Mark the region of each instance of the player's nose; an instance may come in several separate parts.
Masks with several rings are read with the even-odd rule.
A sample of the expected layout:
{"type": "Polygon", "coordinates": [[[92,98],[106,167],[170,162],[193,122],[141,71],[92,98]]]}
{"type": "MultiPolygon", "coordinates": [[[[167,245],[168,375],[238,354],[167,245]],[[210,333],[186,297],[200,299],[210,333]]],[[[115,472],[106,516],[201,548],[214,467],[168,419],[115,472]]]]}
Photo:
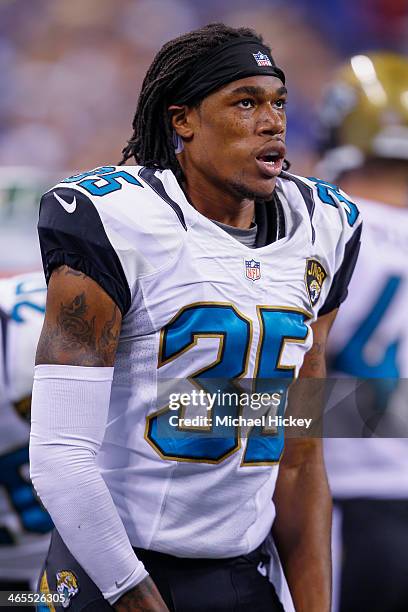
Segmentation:
{"type": "Polygon", "coordinates": [[[286,126],[286,116],[282,111],[275,108],[272,105],[268,104],[262,110],[257,120],[256,127],[257,134],[262,135],[284,135],[286,126]]]}

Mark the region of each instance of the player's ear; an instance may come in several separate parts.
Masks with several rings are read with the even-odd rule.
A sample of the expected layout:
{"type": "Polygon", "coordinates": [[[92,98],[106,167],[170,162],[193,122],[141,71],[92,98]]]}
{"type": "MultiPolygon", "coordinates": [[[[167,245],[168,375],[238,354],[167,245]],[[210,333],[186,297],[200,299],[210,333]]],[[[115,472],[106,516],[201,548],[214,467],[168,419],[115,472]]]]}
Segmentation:
{"type": "Polygon", "coordinates": [[[185,105],[170,105],[168,109],[171,119],[171,124],[173,128],[180,137],[186,140],[190,140],[194,133],[194,122],[192,119],[192,109],[185,105]]]}

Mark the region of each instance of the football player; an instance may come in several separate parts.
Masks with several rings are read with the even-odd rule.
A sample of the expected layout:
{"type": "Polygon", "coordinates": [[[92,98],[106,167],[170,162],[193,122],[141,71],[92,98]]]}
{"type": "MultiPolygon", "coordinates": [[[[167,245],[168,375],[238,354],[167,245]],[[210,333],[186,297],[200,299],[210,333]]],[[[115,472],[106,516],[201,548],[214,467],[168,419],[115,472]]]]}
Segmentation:
{"type": "Polygon", "coordinates": [[[318,180],[303,179],[285,171],[286,97],[285,74],[275,64],[268,46],[252,30],[213,24],[170,41],[159,51],[145,77],[133,123],[134,132],[124,150],[122,164],[133,157],[138,165],[105,166],[64,179],[42,197],[39,225],[40,243],[49,288],[45,322],[38,348],[33,395],[31,445],[31,477],[56,526],[42,578],[42,590],[66,592],[72,610],[233,610],[283,610],[267,574],[261,545],[272,529],[297,611],[328,612],[330,604],[330,501],[319,439],[292,439],[283,453],[283,431],[252,427],[246,435],[234,425],[240,406],[211,405],[210,416],[230,415],[233,423],[220,433],[213,424],[172,427],[172,417],[187,413],[183,404],[176,413],[161,398],[168,381],[203,378],[214,389],[231,379],[275,380],[283,386],[297,376],[325,377],[324,351],[328,330],[344,297],[358,251],[361,221],[357,208],[339,189],[318,180]]]}
{"type": "Polygon", "coordinates": [[[345,430],[356,438],[327,439],[325,448],[330,483],[335,501],[334,542],[334,565],[337,589],[335,609],[344,612],[395,612],[408,609],[406,570],[408,563],[408,461],[406,383],[402,379],[408,377],[408,332],[404,317],[408,306],[408,270],[406,265],[408,253],[408,60],[403,57],[385,52],[354,56],[341,68],[335,80],[329,87],[321,110],[323,155],[320,170],[328,180],[341,180],[343,186],[355,198],[364,215],[365,223],[360,257],[351,283],[348,301],[341,310],[331,333],[329,348],[334,372],[350,375],[360,379],[371,379],[375,404],[373,413],[362,399],[358,400],[359,411],[366,418],[355,421],[345,413],[340,426],[355,423],[354,428],[345,430]]]}
{"type": "Polygon", "coordinates": [[[35,588],[49,543],[49,533],[52,528],[52,521],[36,496],[29,478],[28,453],[29,427],[29,416],[35,352],[43,321],[45,306],[46,287],[42,273],[35,273],[0,280],[0,477],[0,590],[30,590],[35,588]]]}

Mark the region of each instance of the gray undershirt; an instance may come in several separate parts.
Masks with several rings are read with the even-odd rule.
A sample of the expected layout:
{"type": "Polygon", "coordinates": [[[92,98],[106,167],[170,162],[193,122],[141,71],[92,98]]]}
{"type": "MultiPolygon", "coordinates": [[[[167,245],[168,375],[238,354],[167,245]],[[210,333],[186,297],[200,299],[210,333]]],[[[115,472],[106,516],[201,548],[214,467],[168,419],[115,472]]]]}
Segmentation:
{"type": "Polygon", "coordinates": [[[228,233],[231,236],[247,247],[251,248],[255,248],[255,245],[257,233],[257,225],[254,223],[252,227],[248,229],[237,228],[232,226],[230,226],[214,220],[212,222],[228,233]]]}

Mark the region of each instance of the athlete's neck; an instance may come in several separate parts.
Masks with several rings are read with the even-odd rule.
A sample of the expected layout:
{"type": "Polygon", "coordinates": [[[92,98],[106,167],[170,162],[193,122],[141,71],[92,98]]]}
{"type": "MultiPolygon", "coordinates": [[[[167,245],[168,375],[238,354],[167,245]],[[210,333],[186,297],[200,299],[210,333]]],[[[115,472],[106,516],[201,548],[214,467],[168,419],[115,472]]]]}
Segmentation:
{"type": "Polygon", "coordinates": [[[182,187],[190,203],[202,214],[210,219],[220,222],[233,227],[244,229],[250,228],[254,217],[254,200],[241,197],[225,188],[225,185],[218,186],[196,172],[192,178],[190,173],[183,182],[182,187]]]}
{"type": "Polygon", "coordinates": [[[187,196],[191,204],[202,214],[212,220],[234,227],[242,229],[246,229],[250,228],[254,217],[254,201],[246,199],[239,201],[228,202],[225,196],[218,193],[212,194],[207,191],[203,192],[195,186],[192,188],[185,184],[184,188],[187,196]]]}
{"type": "Polygon", "coordinates": [[[373,162],[368,166],[361,169],[349,172],[342,177],[339,182],[342,189],[356,199],[361,198],[369,200],[381,202],[396,207],[408,207],[408,163],[395,162],[391,163],[373,162]]]}

